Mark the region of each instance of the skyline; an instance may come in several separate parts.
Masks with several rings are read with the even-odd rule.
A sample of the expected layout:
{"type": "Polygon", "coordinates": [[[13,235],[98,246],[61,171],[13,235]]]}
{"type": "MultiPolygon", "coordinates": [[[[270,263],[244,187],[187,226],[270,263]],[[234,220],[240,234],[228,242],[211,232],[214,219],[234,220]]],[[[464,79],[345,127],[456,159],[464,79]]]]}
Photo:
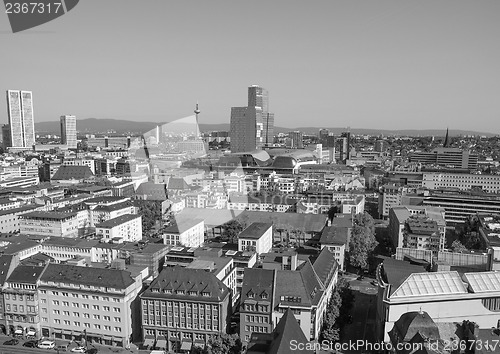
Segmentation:
{"type": "MultiPolygon", "coordinates": [[[[190,115],[197,101],[200,105],[200,124],[229,123],[231,107],[244,106],[247,87],[256,84],[268,90],[276,126],[295,127],[305,126],[386,129],[460,129],[500,133],[498,96],[500,92],[500,70],[495,70],[500,58],[500,47],[494,35],[500,30],[500,3],[449,1],[437,3],[429,1],[406,3],[382,1],[376,3],[358,2],[317,1],[313,3],[287,2],[276,1],[261,8],[256,4],[230,4],[221,0],[209,4],[189,2],[170,4],[153,1],[141,9],[138,3],[99,2],[88,0],[64,16],[35,29],[12,35],[5,14],[0,16],[0,45],[16,55],[5,56],[0,71],[4,90],[16,89],[33,91],[34,122],[55,121],[62,115],[73,114],[80,118],[108,118],[166,122],[190,115]]],[[[0,121],[7,123],[6,101],[0,102],[0,121]]]]}

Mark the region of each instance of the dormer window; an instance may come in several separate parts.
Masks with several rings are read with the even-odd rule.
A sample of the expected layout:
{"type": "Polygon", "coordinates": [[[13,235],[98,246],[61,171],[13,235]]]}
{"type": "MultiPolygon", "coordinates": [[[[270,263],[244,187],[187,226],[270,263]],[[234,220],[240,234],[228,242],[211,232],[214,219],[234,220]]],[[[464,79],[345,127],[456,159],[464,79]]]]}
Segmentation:
{"type": "Polygon", "coordinates": [[[247,297],[252,299],[255,297],[255,293],[254,295],[253,291],[250,290],[247,294],[247,297]]]}
{"type": "Polygon", "coordinates": [[[183,295],[185,294],[185,291],[183,290],[178,290],[177,289],[176,294],[183,295]]]}
{"type": "Polygon", "coordinates": [[[260,297],[263,299],[267,299],[268,297],[268,295],[265,291],[261,293],[260,297]]]}
{"type": "Polygon", "coordinates": [[[211,296],[210,295],[210,293],[208,292],[202,292],[202,296],[207,297],[211,296]]]}

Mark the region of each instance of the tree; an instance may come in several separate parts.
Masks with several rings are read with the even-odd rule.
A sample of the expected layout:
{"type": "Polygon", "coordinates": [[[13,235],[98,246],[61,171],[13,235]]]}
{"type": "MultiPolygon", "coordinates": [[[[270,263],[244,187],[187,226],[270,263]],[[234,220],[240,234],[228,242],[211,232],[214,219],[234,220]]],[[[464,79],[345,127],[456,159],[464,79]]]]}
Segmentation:
{"type": "Polygon", "coordinates": [[[454,240],[451,246],[452,251],[455,252],[462,253],[467,251],[467,248],[458,240],[454,240]]]}
{"type": "Polygon", "coordinates": [[[226,239],[227,239],[229,243],[237,243],[238,239],[237,238],[239,234],[243,231],[243,226],[241,222],[235,219],[232,219],[224,224],[222,227],[223,231],[222,232],[222,236],[226,239]]]}
{"type": "Polygon", "coordinates": [[[220,333],[210,337],[206,346],[203,351],[203,354],[240,354],[242,350],[242,342],[237,334],[230,334],[220,333]]]}
{"type": "Polygon", "coordinates": [[[354,225],[351,232],[349,247],[349,261],[352,266],[362,269],[366,269],[368,266],[368,259],[378,244],[374,234],[374,226],[373,219],[369,214],[365,213],[363,214],[357,214],[354,220],[354,225]]]}
{"type": "Polygon", "coordinates": [[[327,340],[333,342],[339,341],[341,336],[342,329],[349,321],[349,314],[354,302],[354,296],[349,284],[345,279],[341,278],[338,282],[336,287],[328,303],[326,310],[321,333],[321,340],[327,340]]]}

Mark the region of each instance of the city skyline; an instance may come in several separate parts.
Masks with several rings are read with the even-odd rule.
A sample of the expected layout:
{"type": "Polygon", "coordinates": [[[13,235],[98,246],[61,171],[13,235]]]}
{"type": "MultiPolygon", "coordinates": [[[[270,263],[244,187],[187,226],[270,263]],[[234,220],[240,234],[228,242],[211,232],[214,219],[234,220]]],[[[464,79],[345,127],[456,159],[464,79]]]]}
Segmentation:
{"type": "MultiPolygon", "coordinates": [[[[287,2],[285,8],[279,1],[267,5],[257,18],[241,18],[240,13],[252,13],[254,7],[249,4],[228,5],[220,0],[210,5],[189,2],[176,4],[151,3],[146,10],[134,3],[86,1],[65,16],[25,33],[12,34],[7,21],[0,22],[0,45],[16,55],[6,57],[0,70],[5,90],[17,87],[33,91],[37,98],[37,122],[54,121],[64,112],[73,112],[80,118],[109,118],[164,122],[188,115],[197,100],[204,109],[199,123],[229,123],[231,106],[242,105],[241,90],[256,83],[272,92],[272,104],[268,109],[276,114],[276,126],[299,127],[303,125],[321,127],[342,126],[356,128],[409,129],[447,128],[494,132],[500,131],[499,109],[496,98],[500,91],[497,64],[500,52],[495,36],[499,29],[500,4],[492,2],[447,1],[438,3],[427,1],[407,3],[384,1],[375,3],[318,1],[313,3],[287,2]],[[262,28],[264,34],[256,37],[250,28],[262,28]],[[148,21],[142,20],[144,11],[148,11],[148,21]]],[[[0,102],[1,121],[7,122],[5,102],[0,102]]]]}

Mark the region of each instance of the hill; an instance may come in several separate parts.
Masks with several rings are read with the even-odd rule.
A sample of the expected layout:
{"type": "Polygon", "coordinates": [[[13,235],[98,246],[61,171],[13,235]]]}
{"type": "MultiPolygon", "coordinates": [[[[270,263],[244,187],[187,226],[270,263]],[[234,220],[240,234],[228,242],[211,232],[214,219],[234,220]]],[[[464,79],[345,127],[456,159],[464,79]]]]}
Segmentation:
{"type": "MultiPolygon", "coordinates": [[[[78,119],[77,124],[78,132],[86,134],[109,134],[113,133],[124,134],[128,133],[134,135],[146,133],[154,129],[159,125],[165,124],[168,122],[140,122],[128,120],[87,118],[87,119],[78,119]]],[[[349,129],[352,134],[370,135],[401,136],[445,136],[445,129],[438,130],[434,129],[414,130],[398,130],[376,129],[353,128],[349,129]]],[[[40,122],[35,124],[36,132],[41,133],[60,134],[60,128],[59,121],[51,121],[47,122],[40,122]]],[[[297,130],[301,131],[305,134],[318,134],[320,127],[301,127],[295,128],[275,127],[275,133],[285,133],[297,130]]],[[[223,123],[219,124],[200,124],[200,130],[205,132],[210,131],[228,131],[230,127],[228,123],[223,123]]],[[[496,134],[482,132],[463,130],[449,130],[450,136],[469,135],[476,135],[493,136],[496,134]]],[[[333,127],[335,128],[326,128],[337,136],[342,132],[346,131],[346,128],[333,127]]]]}

